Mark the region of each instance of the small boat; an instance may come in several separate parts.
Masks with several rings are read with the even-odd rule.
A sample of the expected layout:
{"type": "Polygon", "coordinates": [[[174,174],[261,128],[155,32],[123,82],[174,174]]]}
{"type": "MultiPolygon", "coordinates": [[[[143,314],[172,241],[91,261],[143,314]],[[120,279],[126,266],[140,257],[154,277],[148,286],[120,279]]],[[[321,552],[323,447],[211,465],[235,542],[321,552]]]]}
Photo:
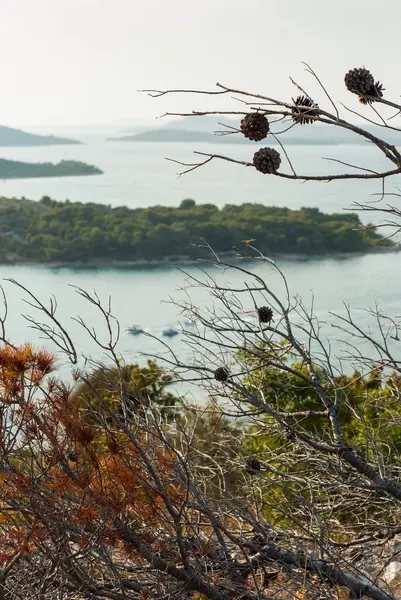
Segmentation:
{"type": "Polygon", "coordinates": [[[166,337],[173,337],[179,333],[179,331],[175,329],[171,328],[163,330],[162,335],[166,337]]]}
{"type": "Polygon", "coordinates": [[[143,333],[143,329],[141,327],[134,325],[136,326],[130,326],[126,331],[132,335],[136,335],[135,336],[140,334],[143,333]]]}

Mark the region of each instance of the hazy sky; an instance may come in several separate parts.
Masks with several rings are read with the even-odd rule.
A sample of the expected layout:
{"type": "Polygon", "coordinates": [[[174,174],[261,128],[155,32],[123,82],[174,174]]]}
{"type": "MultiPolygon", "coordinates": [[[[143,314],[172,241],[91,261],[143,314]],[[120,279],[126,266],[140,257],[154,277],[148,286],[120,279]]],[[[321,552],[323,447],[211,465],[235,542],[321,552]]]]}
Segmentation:
{"type": "Polygon", "coordinates": [[[364,65],[384,83],[389,97],[398,98],[401,93],[400,69],[401,47],[401,0],[179,0],[0,0],[0,28],[1,68],[0,123],[6,125],[91,124],[127,122],[152,118],[166,110],[183,110],[218,105],[210,100],[197,100],[187,96],[152,100],[136,92],[139,88],[195,87],[211,88],[218,82],[286,99],[297,93],[287,80],[290,74],[306,87],[315,100],[321,99],[313,81],[303,70],[302,61],[307,61],[314,67],[337,100],[346,101],[356,109],[358,102],[343,90],[343,76],[348,69],[364,65]]]}

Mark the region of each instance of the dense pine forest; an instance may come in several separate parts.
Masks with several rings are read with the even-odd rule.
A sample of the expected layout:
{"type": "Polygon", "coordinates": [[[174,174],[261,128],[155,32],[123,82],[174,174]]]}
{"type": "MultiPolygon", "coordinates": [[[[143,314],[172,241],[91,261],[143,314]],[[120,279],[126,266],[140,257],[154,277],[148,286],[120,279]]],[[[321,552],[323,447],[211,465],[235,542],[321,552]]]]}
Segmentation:
{"type": "Polygon", "coordinates": [[[203,255],[201,247],[207,243],[218,253],[243,251],[246,246],[245,240],[254,239],[254,245],[265,254],[295,254],[314,255],[370,251],[382,246],[392,246],[391,242],[383,239],[374,229],[363,229],[357,215],[352,213],[324,214],[317,208],[304,208],[297,210],[247,203],[240,205],[227,205],[220,209],[212,204],[197,205],[192,199],[183,200],[178,207],[155,206],[147,208],[113,207],[92,203],[59,202],[45,196],[39,203],[23,199],[0,199],[0,262],[34,262],[93,263],[100,262],[161,260],[177,257],[197,258],[203,255]]]}

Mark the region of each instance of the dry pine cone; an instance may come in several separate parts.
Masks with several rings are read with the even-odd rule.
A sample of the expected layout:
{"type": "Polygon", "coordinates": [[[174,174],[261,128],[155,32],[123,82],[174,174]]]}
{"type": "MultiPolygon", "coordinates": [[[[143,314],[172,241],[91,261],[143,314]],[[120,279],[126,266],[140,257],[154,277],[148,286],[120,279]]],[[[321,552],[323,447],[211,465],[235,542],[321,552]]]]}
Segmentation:
{"type": "Polygon", "coordinates": [[[379,81],[375,82],[374,77],[368,69],[364,68],[356,68],[349,71],[344,77],[345,85],[349,91],[358,95],[361,103],[366,104],[374,102],[374,99],[366,99],[365,96],[370,96],[374,98],[379,98],[383,96],[383,86],[379,81]]]}
{"type": "Polygon", "coordinates": [[[253,160],[253,164],[256,169],[261,172],[265,174],[271,174],[276,173],[281,163],[281,158],[279,152],[272,148],[262,148],[254,154],[253,160]]]}
{"type": "Polygon", "coordinates": [[[257,309],[259,320],[262,323],[270,323],[273,317],[273,312],[271,308],[269,307],[264,306],[257,309]]]}
{"type": "Polygon", "coordinates": [[[267,135],[269,131],[269,123],[267,119],[263,114],[259,113],[248,113],[241,121],[240,128],[245,137],[252,141],[260,141],[264,139],[267,135]]]}
{"type": "Polygon", "coordinates": [[[229,369],[225,366],[221,366],[223,367],[218,367],[214,372],[214,378],[219,382],[223,383],[227,381],[229,377],[230,373],[229,369]]]}
{"type": "Polygon", "coordinates": [[[255,458],[252,458],[247,460],[246,465],[246,469],[247,473],[252,474],[254,474],[260,471],[262,466],[259,460],[255,458]]]}
{"type": "Polygon", "coordinates": [[[311,99],[306,96],[300,95],[293,101],[295,106],[292,109],[292,118],[295,123],[303,125],[304,124],[310,124],[314,122],[316,117],[319,115],[319,111],[314,103],[311,99]]]}

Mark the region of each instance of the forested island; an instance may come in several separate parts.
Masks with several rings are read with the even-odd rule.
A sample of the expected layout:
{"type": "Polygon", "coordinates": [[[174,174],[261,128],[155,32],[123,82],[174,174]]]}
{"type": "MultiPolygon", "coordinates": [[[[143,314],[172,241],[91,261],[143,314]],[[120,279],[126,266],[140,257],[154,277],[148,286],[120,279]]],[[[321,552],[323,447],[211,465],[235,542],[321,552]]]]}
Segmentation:
{"type": "Polygon", "coordinates": [[[316,208],[293,210],[257,204],[227,205],[220,209],[212,204],[196,204],[192,199],[183,200],[178,208],[162,206],[132,209],[122,206],[115,208],[101,204],[85,204],[67,201],[59,202],[45,196],[39,202],[23,199],[0,198],[0,263],[110,264],[121,263],[133,264],[149,261],[171,261],[194,259],[205,256],[203,238],[217,253],[246,252],[246,240],[255,238],[254,245],[262,252],[269,255],[285,254],[324,255],[342,252],[365,252],[393,246],[392,242],[384,239],[373,229],[362,229],[358,216],[352,213],[324,214],[316,208]]]}
{"type": "Polygon", "coordinates": [[[195,259],[206,255],[203,239],[218,253],[247,252],[247,240],[255,238],[253,245],[267,255],[283,255],[293,254],[315,256],[339,253],[365,252],[395,247],[391,241],[383,239],[374,229],[363,229],[357,215],[352,213],[325,214],[316,208],[305,208],[294,210],[248,203],[240,205],[227,205],[220,209],[212,204],[197,205],[192,199],[183,200],[178,207],[155,206],[147,208],[113,207],[92,203],[59,202],[46,197],[38,202],[22,199],[0,198],[0,263],[83,264],[92,265],[137,264],[149,262],[168,262],[195,259]]]}
{"type": "Polygon", "coordinates": [[[195,142],[218,143],[227,143],[227,140],[231,143],[249,143],[249,141],[242,137],[236,136],[230,136],[229,141],[226,136],[220,136],[216,135],[211,132],[195,131],[180,129],[158,129],[115,138],[109,138],[108,141],[141,142],[195,142]]]}
{"type": "Polygon", "coordinates": [[[56,164],[52,163],[31,163],[0,159],[0,179],[13,179],[30,178],[55,177],[76,176],[102,174],[102,171],[96,167],[79,161],[69,160],[63,160],[56,164]]]}

